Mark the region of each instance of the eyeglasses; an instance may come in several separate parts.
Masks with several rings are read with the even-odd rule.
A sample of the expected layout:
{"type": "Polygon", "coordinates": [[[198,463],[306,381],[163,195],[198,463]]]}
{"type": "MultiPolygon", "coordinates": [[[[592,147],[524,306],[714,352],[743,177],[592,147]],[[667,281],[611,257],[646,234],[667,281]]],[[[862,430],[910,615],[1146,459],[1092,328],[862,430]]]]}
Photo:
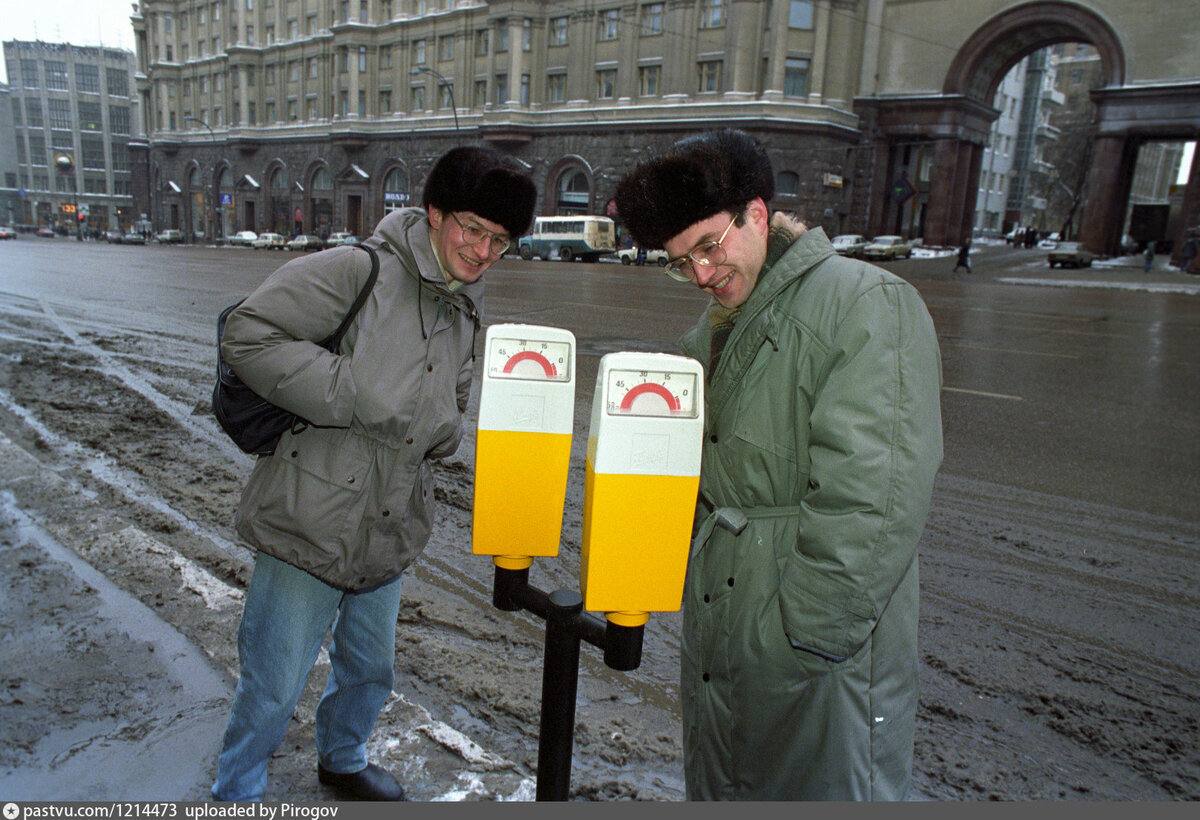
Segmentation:
{"type": "Polygon", "coordinates": [[[694,264],[705,266],[714,266],[722,263],[728,258],[722,244],[730,229],[740,217],[738,213],[729,223],[718,240],[705,242],[683,256],[666,262],[664,268],[666,274],[677,281],[686,282],[694,281],[695,276],[694,264]]]}
{"type": "Polygon", "coordinates": [[[454,213],[450,212],[451,216],[458,225],[465,241],[472,246],[489,237],[489,251],[496,256],[501,256],[512,246],[511,238],[502,236],[475,225],[464,225],[454,213]]]}

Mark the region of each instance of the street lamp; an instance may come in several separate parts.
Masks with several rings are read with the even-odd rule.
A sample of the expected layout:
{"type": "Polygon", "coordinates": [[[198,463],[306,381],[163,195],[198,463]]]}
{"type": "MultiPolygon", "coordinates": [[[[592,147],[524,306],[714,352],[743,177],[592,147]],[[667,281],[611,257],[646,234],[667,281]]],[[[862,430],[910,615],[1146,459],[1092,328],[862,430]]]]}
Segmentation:
{"type": "Polygon", "coordinates": [[[457,135],[459,131],[459,126],[453,92],[453,84],[438,71],[428,66],[423,65],[412,69],[410,73],[413,77],[423,73],[428,73],[433,75],[440,80],[441,84],[445,86],[447,90],[451,107],[454,116],[455,130],[457,135]]]}
{"type": "Polygon", "coordinates": [[[74,208],[73,219],[75,223],[77,241],[83,241],[79,210],[77,186],[74,175],[75,167],[72,157],[65,153],[59,152],[55,159],[55,165],[58,172],[65,177],[69,176],[72,183],[73,202],[74,208]]]}
{"type": "MultiPolygon", "coordinates": [[[[206,228],[209,238],[215,240],[213,222],[217,206],[217,197],[215,190],[217,182],[216,175],[216,163],[214,160],[214,173],[212,181],[212,191],[206,191],[206,196],[208,215],[206,228]]],[[[216,143],[215,136],[211,127],[204,120],[190,116],[185,116],[183,121],[190,121],[198,123],[208,130],[212,142],[215,149],[216,143]]]]}

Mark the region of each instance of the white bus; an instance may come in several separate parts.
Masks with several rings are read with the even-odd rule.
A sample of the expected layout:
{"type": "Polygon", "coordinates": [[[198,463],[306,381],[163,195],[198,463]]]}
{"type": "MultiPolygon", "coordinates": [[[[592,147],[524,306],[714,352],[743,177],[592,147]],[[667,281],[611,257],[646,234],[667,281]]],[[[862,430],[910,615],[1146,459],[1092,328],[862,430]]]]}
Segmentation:
{"type": "Polygon", "coordinates": [[[556,259],[568,262],[576,258],[593,263],[601,257],[615,252],[616,226],[611,218],[600,216],[577,215],[573,216],[548,216],[535,218],[533,229],[529,235],[520,238],[518,244],[519,255],[526,260],[538,257],[544,260],[556,259]]]}

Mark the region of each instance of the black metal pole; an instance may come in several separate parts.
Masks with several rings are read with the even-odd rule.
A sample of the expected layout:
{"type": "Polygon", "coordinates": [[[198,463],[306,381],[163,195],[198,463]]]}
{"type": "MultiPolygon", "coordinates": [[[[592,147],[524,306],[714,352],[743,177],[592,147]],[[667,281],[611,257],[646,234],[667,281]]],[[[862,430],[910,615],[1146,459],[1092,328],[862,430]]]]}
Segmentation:
{"type": "Polygon", "coordinates": [[[526,610],[546,620],[546,627],[536,797],[538,801],[567,801],[569,794],[581,643],[585,641],[603,650],[606,665],[618,671],[631,671],[640,665],[644,626],[622,626],[583,611],[582,597],[577,591],[561,589],[548,594],[528,584],[529,569],[506,569],[497,565],[494,576],[493,605],[504,611],[526,610]]]}
{"type": "Polygon", "coordinates": [[[582,611],[582,598],[576,591],[556,590],[549,595],[550,608],[546,622],[546,635],[536,797],[538,801],[564,801],[568,799],[572,758],[580,647],[580,639],[571,628],[572,619],[582,611]]]}

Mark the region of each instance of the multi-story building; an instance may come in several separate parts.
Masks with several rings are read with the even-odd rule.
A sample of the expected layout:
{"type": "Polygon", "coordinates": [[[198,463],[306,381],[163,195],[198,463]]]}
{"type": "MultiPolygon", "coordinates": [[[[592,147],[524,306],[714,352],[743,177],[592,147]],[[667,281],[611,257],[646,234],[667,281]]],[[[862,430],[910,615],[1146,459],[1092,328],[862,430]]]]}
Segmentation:
{"type": "Polygon", "coordinates": [[[624,3],[436,0],[145,0],[133,18],[139,58],[138,83],[149,141],[149,210],[158,225],[212,238],[243,230],[366,232],[388,210],[410,203],[433,160],[456,142],[492,144],[529,165],[540,187],[540,213],[604,213],[620,175],[646,152],[713,124],[748,127],[768,145],[778,170],[778,192],[773,203],[836,231],[853,228],[854,148],[860,137],[852,107],[861,66],[861,19],[812,0],[769,0],[624,3]]]}
{"type": "Polygon", "coordinates": [[[1020,101],[1015,148],[1013,155],[1007,204],[1006,220],[1011,224],[1034,228],[1040,231],[1050,231],[1046,216],[1047,200],[1044,191],[1054,170],[1044,157],[1046,145],[1057,138],[1059,130],[1049,122],[1052,112],[1065,101],[1063,95],[1056,87],[1056,68],[1048,49],[1039,49],[1023,60],[1025,77],[1020,101]]]}
{"type": "Polygon", "coordinates": [[[992,104],[1000,113],[992,128],[983,153],[975,212],[975,232],[982,236],[998,236],[1007,232],[1014,226],[1007,218],[1007,200],[1020,121],[1020,105],[1023,97],[1026,73],[1025,59],[1006,74],[1000,84],[992,104]]]}
{"type": "Polygon", "coordinates": [[[95,231],[131,227],[140,215],[134,207],[130,143],[141,139],[134,80],[134,53],[123,49],[40,42],[6,41],[3,46],[9,83],[7,95],[15,144],[15,170],[3,173],[6,193],[15,189],[17,206],[14,221],[23,226],[47,226],[95,231]]]}

